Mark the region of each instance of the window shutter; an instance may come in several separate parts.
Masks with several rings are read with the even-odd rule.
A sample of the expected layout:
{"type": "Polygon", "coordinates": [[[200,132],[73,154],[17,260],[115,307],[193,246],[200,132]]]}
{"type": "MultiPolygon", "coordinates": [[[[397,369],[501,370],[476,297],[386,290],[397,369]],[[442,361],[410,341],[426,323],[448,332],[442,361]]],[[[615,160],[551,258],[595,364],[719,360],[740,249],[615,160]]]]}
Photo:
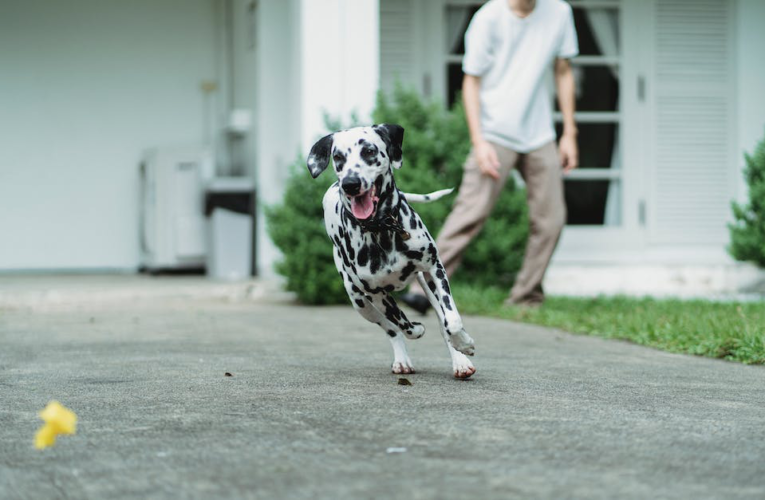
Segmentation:
{"type": "Polygon", "coordinates": [[[385,91],[392,90],[397,79],[404,83],[415,84],[415,65],[414,20],[415,16],[413,0],[380,0],[380,86],[385,91]]]}
{"type": "Polygon", "coordinates": [[[652,203],[649,209],[651,216],[651,240],[655,243],[678,244],[719,244],[727,241],[726,222],[729,216],[736,171],[732,166],[733,92],[733,13],[731,0],[656,0],[654,12],[653,91],[654,122],[651,131],[653,147],[652,203]]]}

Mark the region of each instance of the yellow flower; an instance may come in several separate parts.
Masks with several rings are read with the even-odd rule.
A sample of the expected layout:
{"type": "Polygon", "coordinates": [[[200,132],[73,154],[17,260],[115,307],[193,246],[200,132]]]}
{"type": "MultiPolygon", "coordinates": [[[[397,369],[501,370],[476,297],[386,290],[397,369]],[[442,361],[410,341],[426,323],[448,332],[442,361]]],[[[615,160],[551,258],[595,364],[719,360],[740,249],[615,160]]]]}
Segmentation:
{"type": "Polygon", "coordinates": [[[45,424],[40,428],[35,437],[35,448],[41,449],[55,445],[56,437],[60,434],[75,434],[76,430],[77,417],[75,413],[62,405],[56,401],[51,401],[39,414],[45,424]]]}

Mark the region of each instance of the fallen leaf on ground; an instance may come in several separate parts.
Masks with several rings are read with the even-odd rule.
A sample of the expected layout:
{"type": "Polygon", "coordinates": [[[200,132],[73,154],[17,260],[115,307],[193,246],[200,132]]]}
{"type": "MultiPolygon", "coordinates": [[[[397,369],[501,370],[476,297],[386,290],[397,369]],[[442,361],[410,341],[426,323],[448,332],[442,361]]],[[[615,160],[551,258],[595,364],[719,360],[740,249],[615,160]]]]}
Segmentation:
{"type": "Polygon", "coordinates": [[[408,379],[404,378],[398,378],[398,385],[411,386],[413,385],[408,379]]]}
{"type": "Polygon", "coordinates": [[[43,449],[54,445],[58,435],[63,434],[73,435],[76,431],[77,416],[73,411],[65,407],[56,401],[51,401],[39,414],[41,418],[45,423],[38,431],[35,437],[35,447],[38,449],[43,449]]]}
{"type": "Polygon", "coordinates": [[[231,373],[227,372],[225,372],[225,376],[228,377],[232,377],[233,375],[231,373]]]}

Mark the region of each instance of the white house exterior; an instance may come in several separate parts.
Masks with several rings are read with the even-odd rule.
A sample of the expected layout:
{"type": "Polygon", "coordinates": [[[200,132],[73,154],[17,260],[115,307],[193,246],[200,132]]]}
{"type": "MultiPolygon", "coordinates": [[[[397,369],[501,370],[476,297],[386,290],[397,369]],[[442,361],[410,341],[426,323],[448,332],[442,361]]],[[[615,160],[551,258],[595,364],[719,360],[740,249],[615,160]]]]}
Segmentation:
{"type": "MultiPolygon", "coordinates": [[[[143,149],[164,144],[196,144],[211,148],[223,171],[234,155],[230,138],[221,132],[232,109],[249,109],[254,117],[250,129],[237,144],[237,159],[256,183],[261,206],[279,201],[290,164],[323,132],[323,115],[368,117],[378,88],[389,89],[397,78],[431,98],[449,102],[459,81],[460,37],[471,14],[482,2],[474,0],[134,0],[127,2],[92,0],[0,2],[0,270],[134,271],[139,265],[137,164],[143,149]]],[[[725,251],[731,199],[743,199],[742,155],[765,135],[765,2],[758,0],[572,0],[583,54],[573,61],[579,77],[579,123],[583,165],[566,179],[569,222],[545,284],[550,293],[642,292],[692,294],[743,290],[760,277],[750,266],[734,263],[725,251]]],[[[258,272],[269,276],[278,253],[266,236],[262,210],[258,210],[258,272]]]]}

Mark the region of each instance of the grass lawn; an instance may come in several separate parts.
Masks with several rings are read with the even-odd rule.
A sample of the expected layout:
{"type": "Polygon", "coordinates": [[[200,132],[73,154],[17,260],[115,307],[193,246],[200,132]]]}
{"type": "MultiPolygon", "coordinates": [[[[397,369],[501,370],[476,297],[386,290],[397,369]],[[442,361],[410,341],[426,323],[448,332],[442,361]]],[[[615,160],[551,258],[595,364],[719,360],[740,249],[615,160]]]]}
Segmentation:
{"type": "Polygon", "coordinates": [[[718,358],[750,364],[765,364],[765,302],[745,303],[729,303],[694,300],[606,297],[593,298],[549,297],[541,308],[527,309],[503,306],[508,291],[492,288],[457,286],[453,287],[455,298],[461,313],[491,316],[559,328],[573,333],[620,339],[672,352],[718,358]]]}

